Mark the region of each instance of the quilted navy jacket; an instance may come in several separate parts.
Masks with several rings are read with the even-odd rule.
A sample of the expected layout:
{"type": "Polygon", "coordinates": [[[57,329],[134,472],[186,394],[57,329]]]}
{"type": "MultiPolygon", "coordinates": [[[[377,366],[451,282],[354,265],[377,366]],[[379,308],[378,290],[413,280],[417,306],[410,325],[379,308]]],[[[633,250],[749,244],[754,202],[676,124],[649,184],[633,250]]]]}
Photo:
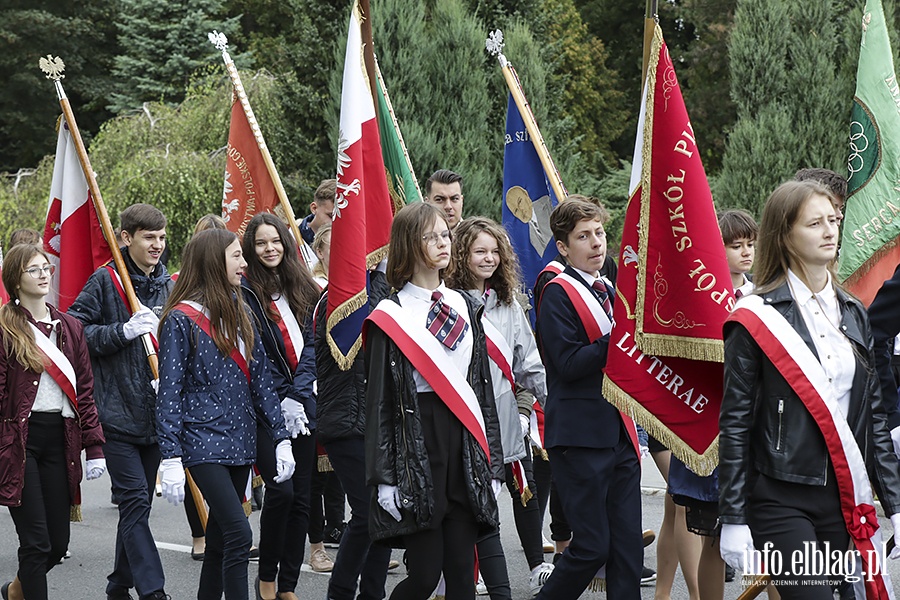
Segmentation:
{"type": "Polygon", "coordinates": [[[251,359],[247,361],[250,375],[249,380],[233,359],[222,355],[210,336],[202,331],[193,320],[180,310],[175,310],[162,322],[160,330],[160,384],[157,405],[157,432],[162,458],[181,457],[185,467],[209,463],[233,466],[252,464],[256,458],[257,423],[270,430],[276,443],[290,437],[284,425],[279,398],[275,390],[267,359],[258,332],[256,336],[251,359]]]}

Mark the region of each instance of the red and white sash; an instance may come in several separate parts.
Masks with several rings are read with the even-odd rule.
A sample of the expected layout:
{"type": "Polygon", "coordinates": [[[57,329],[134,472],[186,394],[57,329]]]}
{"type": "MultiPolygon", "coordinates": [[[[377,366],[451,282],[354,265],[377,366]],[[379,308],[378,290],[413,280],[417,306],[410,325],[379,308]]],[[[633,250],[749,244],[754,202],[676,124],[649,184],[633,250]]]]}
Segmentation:
{"type": "Polygon", "coordinates": [[[538,277],[542,274],[548,272],[555,273],[553,274],[557,275],[563,272],[565,268],[564,264],[556,260],[551,260],[542,270],[539,274],[538,277]]]}
{"type": "Polygon", "coordinates": [[[860,554],[866,591],[868,600],[895,598],[886,568],[881,532],[877,519],[872,490],[863,456],[844,415],[841,411],[825,371],[813,353],[793,327],[776,309],[764,303],[761,297],[753,295],[741,298],[728,319],[743,325],[800,399],[819,427],[825,440],[836,476],[842,513],[850,535],[860,554]]]}
{"type": "MultiPolygon", "coordinates": [[[[195,322],[200,329],[213,340],[213,328],[210,322],[206,309],[201,305],[195,302],[185,300],[176,305],[174,308],[181,311],[195,322]]],[[[230,358],[234,361],[243,373],[249,382],[250,378],[250,373],[246,357],[243,341],[239,337],[238,342],[239,349],[234,347],[230,354],[230,358]]]]}
{"type": "MultiPolygon", "coordinates": [[[[104,267],[109,273],[115,287],[127,310],[133,314],[120,276],[110,263],[104,266],[104,267]]],[[[157,338],[155,334],[151,332],[150,335],[155,352],[159,352],[159,346],[157,338]]]]}
{"type": "Polygon", "coordinates": [[[389,299],[381,301],[367,318],[378,326],[398,347],[402,353],[422,376],[451,411],[478,442],[489,462],[491,457],[487,439],[484,419],[477,396],[464,375],[448,358],[441,343],[426,328],[414,326],[400,305],[389,299]]]}
{"type": "Polygon", "coordinates": [[[512,387],[513,394],[515,394],[515,380],[512,368],[514,354],[507,341],[500,331],[490,322],[486,316],[482,316],[482,323],[486,337],[486,344],[489,357],[512,387]]]}
{"type": "MultiPolygon", "coordinates": [[[[590,343],[606,335],[611,331],[612,323],[600,303],[583,281],[578,280],[563,271],[547,284],[549,285],[554,283],[561,286],[565,291],[584,327],[590,343]]],[[[637,454],[639,461],[641,457],[640,447],[635,424],[632,418],[619,410],[625,428],[637,454]]],[[[611,285],[607,283],[611,289],[611,285]]]]}
{"type": "Polygon", "coordinates": [[[70,401],[73,407],[77,409],[76,379],[74,369],[66,356],[38,327],[29,322],[37,346],[44,358],[44,366],[47,372],[59,386],[70,401]]]}
{"type": "Polygon", "coordinates": [[[295,371],[299,363],[299,358],[304,347],[303,335],[299,324],[294,314],[290,308],[289,303],[284,295],[278,295],[277,298],[272,300],[272,305],[280,317],[277,325],[285,345],[288,362],[291,372],[295,371]]]}

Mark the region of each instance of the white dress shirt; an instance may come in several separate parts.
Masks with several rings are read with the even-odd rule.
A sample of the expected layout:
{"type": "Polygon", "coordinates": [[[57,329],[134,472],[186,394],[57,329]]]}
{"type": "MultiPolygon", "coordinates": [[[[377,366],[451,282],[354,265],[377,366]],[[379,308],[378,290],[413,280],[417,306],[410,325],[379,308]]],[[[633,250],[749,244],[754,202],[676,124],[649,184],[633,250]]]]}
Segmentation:
{"type": "Polygon", "coordinates": [[[856,368],[856,360],[851,342],[841,331],[841,313],[830,275],[823,290],[815,294],[789,269],[788,280],[792,295],[798,307],[813,340],[820,362],[824,369],[842,412],[846,417],[848,413],[851,391],[856,368]]]}
{"type": "MultiPolygon", "coordinates": [[[[468,322],[468,306],[465,300],[459,292],[448,288],[441,282],[436,291],[443,293],[443,301],[458,312],[458,318],[469,323],[469,327],[456,349],[452,350],[442,344],[440,344],[450,362],[457,367],[460,373],[467,379],[474,344],[471,323],[468,322]]],[[[425,328],[428,317],[433,301],[431,297],[434,291],[419,287],[408,281],[398,293],[398,298],[405,312],[414,324],[425,328]]],[[[417,392],[432,392],[432,388],[418,371],[414,370],[414,378],[417,392]]]]}

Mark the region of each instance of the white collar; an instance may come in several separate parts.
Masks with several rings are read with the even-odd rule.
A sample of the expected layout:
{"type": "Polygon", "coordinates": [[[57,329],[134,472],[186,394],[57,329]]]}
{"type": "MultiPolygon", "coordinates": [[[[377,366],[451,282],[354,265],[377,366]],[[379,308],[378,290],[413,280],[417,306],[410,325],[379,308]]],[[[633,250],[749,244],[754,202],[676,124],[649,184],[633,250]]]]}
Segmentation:
{"type": "Polygon", "coordinates": [[[572,266],[572,268],[589,286],[593,287],[593,283],[601,279],[600,277],[597,277],[590,273],[583,271],[572,266]]]}
{"type": "Polygon", "coordinates": [[[831,274],[827,272],[827,279],[825,287],[819,293],[813,293],[808,287],[792,270],[788,269],[787,277],[791,293],[798,305],[805,305],[811,298],[816,297],[826,305],[832,307],[836,305],[836,294],[832,285],[831,274]]]}
{"type": "Polygon", "coordinates": [[[429,302],[432,302],[432,295],[434,291],[438,291],[445,295],[447,288],[442,280],[436,290],[430,290],[415,285],[408,281],[403,287],[402,290],[414,298],[429,302]]]}

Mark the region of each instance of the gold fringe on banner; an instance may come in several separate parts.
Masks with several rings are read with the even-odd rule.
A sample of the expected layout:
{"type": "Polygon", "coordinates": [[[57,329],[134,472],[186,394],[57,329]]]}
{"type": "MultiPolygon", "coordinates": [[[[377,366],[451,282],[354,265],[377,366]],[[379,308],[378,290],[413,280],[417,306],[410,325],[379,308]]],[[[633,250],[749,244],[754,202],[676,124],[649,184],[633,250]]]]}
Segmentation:
{"type": "Polygon", "coordinates": [[[317,456],[317,471],[321,473],[330,472],[334,471],[333,467],[327,454],[317,456]]]}
{"type": "Polygon", "coordinates": [[[642,353],[649,356],[677,357],[710,362],[722,363],[724,359],[724,342],[720,339],[687,338],[680,336],[673,336],[661,334],[639,333],[635,330],[635,342],[642,353]]]}
{"type": "Polygon", "coordinates": [[[527,505],[527,504],[533,496],[533,494],[526,483],[524,490],[520,490],[520,487],[517,480],[513,476],[513,483],[514,487],[520,494],[520,499],[523,507],[527,505]]]}
{"type": "Polygon", "coordinates": [[[539,457],[543,460],[549,462],[549,457],[547,452],[545,448],[540,448],[532,444],[533,455],[539,457]]]}
{"type": "Polygon", "coordinates": [[[252,513],[252,508],[250,500],[242,503],[242,506],[245,516],[249,518],[252,513]]]}
{"type": "Polygon", "coordinates": [[[70,522],[83,522],[83,517],[81,505],[74,505],[70,506],[70,522]]]}
{"type": "Polygon", "coordinates": [[[602,592],[606,590],[606,585],[605,578],[595,577],[591,582],[588,587],[588,591],[593,592],[602,592]]]}
{"type": "Polygon", "coordinates": [[[254,475],[251,480],[251,488],[255,489],[263,485],[264,481],[261,475],[254,475]]]}
{"type": "Polygon", "coordinates": [[[341,370],[345,371],[350,369],[362,344],[360,335],[351,347],[346,357],[331,335],[331,330],[336,324],[356,311],[368,303],[368,297],[367,290],[362,290],[339,306],[328,316],[326,326],[326,338],[333,357],[341,370]]]}
{"type": "Polygon", "coordinates": [[[604,377],[603,390],[604,397],[621,411],[629,415],[646,430],[648,434],[655,438],[665,446],[694,473],[701,476],[706,476],[711,474],[718,464],[718,435],[703,454],[699,454],[689,446],[643,406],[617,385],[609,377],[604,377]]]}

